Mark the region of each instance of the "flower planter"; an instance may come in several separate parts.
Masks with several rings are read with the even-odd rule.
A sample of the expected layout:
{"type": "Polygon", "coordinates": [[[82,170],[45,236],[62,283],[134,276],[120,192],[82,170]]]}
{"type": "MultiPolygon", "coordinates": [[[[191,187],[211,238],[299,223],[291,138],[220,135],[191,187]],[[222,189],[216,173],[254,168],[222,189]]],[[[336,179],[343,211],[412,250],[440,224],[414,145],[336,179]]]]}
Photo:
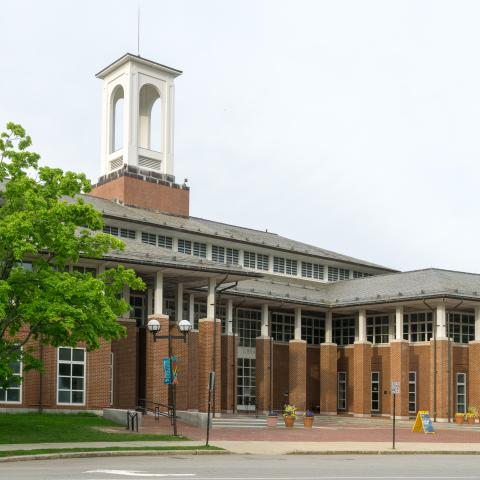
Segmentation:
{"type": "Polygon", "coordinates": [[[473,416],[467,416],[467,423],[470,424],[474,424],[475,422],[475,417],[473,416]]]}
{"type": "Polygon", "coordinates": [[[305,416],[304,418],[303,416],[304,423],[304,427],[307,428],[312,428],[314,420],[314,417],[312,416],[305,416]]]}
{"type": "Polygon", "coordinates": [[[455,418],[455,423],[458,424],[463,424],[464,422],[464,416],[462,415],[456,415],[455,418]]]}
{"type": "Polygon", "coordinates": [[[278,416],[267,416],[267,426],[269,427],[273,427],[277,426],[278,420],[278,416]]]}
{"type": "Polygon", "coordinates": [[[293,428],[295,421],[295,417],[291,416],[286,416],[284,417],[285,427],[288,428],[293,428]]]}

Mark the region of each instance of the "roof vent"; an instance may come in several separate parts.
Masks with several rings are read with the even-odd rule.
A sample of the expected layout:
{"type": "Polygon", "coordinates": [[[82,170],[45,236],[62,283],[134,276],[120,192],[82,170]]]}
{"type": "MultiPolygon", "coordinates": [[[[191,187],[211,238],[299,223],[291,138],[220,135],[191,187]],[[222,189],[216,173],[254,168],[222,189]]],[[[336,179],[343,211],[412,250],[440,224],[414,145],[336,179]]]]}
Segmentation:
{"type": "Polygon", "coordinates": [[[403,296],[403,293],[402,292],[398,292],[398,296],[403,296]]]}

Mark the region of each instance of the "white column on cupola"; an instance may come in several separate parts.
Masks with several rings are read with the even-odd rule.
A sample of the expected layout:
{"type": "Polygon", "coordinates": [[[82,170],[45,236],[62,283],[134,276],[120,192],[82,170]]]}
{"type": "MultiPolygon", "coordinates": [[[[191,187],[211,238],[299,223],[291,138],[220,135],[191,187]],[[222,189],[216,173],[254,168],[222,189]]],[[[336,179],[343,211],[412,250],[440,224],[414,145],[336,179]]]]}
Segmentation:
{"type": "Polygon", "coordinates": [[[294,339],[297,340],[301,340],[302,335],[301,334],[301,319],[302,321],[301,312],[301,307],[295,307],[294,314],[295,321],[294,326],[294,339]]]}
{"type": "Polygon", "coordinates": [[[215,299],[216,279],[214,278],[209,278],[208,284],[207,305],[207,316],[206,318],[210,319],[214,319],[215,317],[215,299]]]}
{"type": "Polygon", "coordinates": [[[397,306],[395,310],[395,337],[398,341],[399,340],[403,338],[403,320],[404,310],[403,306],[397,306]]]}
{"type": "Polygon", "coordinates": [[[365,309],[361,309],[358,313],[358,342],[363,343],[367,342],[366,321],[366,311],[365,309]]]}
{"type": "Polygon", "coordinates": [[[163,314],[163,274],[161,271],[157,271],[155,277],[154,301],[154,314],[163,314]]]}
{"type": "Polygon", "coordinates": [[[333,338],[332,329],[332,312],[328,309],[325,314],[325,342],[328,343],[332,343],[333,338]]]}
{"type": "Polygon", "coordinates": [[[261,336],[264,337],[269,337],[269,309],[268,304],[262,304],[261,309],[261,336]]]}

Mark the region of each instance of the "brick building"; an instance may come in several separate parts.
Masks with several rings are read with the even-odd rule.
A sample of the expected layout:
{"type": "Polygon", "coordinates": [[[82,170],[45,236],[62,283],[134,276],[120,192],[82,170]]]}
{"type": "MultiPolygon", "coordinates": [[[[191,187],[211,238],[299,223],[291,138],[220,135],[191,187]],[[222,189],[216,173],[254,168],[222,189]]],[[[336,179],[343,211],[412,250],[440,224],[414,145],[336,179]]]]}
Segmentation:
{"type": "Polygon", "coordinates": [[[73,268],[94,272],[120,264],[135,269],[148,285],[146,292],[124,291],[133,309],[127,317],[118,319],[128,331],[127,339],[102,344],[100,350],[86,353],[83,348],[44,348],[38,351],[45,363],[45,373],[27,372],[20,387],[0,391],[0,403],[4,408],[97,410],[105,407],[134,408],[143,400],[166,403],[169,397],[163,381],[162,360],[167,354],[166,339],[155,343],[145,327],[149,318],[159,319],[163,333],[183,319],[189,319],[194,328],[185,341],[173,340],[173,351],[178,359],[177,403],[179,410],[206,411],[208,374],[213,369],[217,376],[214,407],[217,412],[265,412],[291,402],[301,410],[309,408],[325,414],[350,413],[361,416],[391,414],[390,381],[401,381],[398,414],[405,418],[424,408],[442,420],[472,405],[480,408],[480,275],[436,269],[401,272],[269,233],[189,216],[189,187],[175,183],[173,157],[174,79],[182,72],[127,53],[96,76],[103,81],[102,176],[85,200],[104,213],[106,232],[124,239],[126,250],[109,254],[100,261],[85,259],[73,268]]]}

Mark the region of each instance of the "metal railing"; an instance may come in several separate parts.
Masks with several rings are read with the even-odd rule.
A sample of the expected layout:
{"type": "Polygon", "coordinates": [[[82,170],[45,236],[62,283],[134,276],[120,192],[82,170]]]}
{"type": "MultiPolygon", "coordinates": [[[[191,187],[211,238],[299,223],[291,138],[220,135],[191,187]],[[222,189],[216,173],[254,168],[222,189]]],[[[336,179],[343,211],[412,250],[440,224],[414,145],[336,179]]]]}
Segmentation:
{"type": "Polygon", "coordinates": [[[152,412],[156,421],[158,421],[161,416],[166,417],[170,419],[170,424],[173,425],[174,416],[173,413],[174,410],[172,405],[165,404],[158,402],[154,402],[150,400],[144,399],[139,399],[139,405],[136,409],[144,413],[152,412]]]}

